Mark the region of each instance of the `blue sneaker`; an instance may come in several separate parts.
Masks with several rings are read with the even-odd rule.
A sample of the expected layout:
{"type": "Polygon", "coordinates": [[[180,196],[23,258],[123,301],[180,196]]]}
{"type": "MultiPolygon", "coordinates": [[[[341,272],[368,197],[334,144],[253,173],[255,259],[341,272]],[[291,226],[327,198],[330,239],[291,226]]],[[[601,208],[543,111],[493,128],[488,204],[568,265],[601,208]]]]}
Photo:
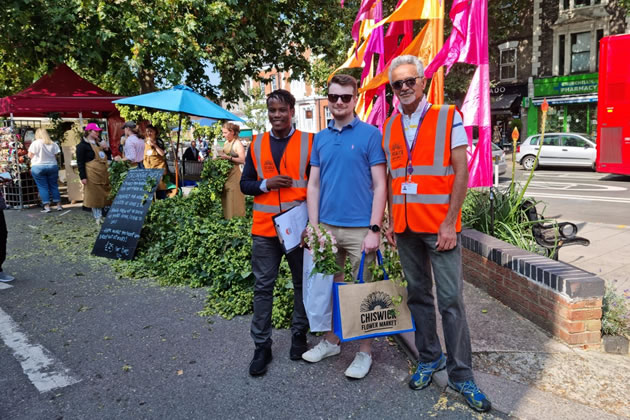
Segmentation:
{"type": "Polygon", "coordinates": [[[409,388],[416,390],[420,390],[425,388],[430,385],[432,381],[432,377],[435,372],[445,369],[446,365],[446,357],[442,353],[437,360],[433,362],[425,363],[419,362],[417,368],[415,372],[412,376],[409,382],[409,388]]]}
{"type": "Polygon", "coordinates": [[[488,412],[491,408],[491,404],[486,396],[477,386],[473,380],[462,382],[452,382],[449,377],[448,386],[464,396],[468,405],[474,410],[480,412],[488,412]]]}

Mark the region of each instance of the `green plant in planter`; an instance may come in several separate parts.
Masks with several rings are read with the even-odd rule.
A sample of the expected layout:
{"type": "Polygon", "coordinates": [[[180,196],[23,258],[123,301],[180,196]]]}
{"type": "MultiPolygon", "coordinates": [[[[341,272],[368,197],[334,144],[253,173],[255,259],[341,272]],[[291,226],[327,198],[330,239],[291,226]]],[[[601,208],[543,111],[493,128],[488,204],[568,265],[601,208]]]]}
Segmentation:
{"type": "Polygon", "coordinates": [[[630,290],[626,290],[623,295],[617,292],[613,286],[607,283],[602,304],[602,326],[601,330],[603,335],[611,335],[624,336],[630,339],[630,290]]]}

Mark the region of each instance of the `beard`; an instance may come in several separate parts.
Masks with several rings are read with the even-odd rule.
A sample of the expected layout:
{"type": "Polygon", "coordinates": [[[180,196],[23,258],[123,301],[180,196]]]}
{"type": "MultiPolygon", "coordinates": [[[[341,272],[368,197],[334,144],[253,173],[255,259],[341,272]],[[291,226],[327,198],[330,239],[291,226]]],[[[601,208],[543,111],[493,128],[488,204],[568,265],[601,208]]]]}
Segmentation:
{"type": "Polygon", "coordinates": [[[404,96],[399,96],[399,101],[404,105],[408,105],[414,102],[417,98],[412,94],[404,96]]]}

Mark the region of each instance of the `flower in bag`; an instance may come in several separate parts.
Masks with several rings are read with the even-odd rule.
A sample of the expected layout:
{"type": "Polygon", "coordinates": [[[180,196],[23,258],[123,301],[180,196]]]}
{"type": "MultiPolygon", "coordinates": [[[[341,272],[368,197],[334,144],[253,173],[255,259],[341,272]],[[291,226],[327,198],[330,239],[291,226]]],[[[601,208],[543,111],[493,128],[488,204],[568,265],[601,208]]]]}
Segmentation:
{"type": "Polygon", "coordinates": [[[342,271],[336,261],[336,253],[339,251],[335,245],[336,241],[331,232],[326,230],[320,224],[317,228],[309,224],[306,229],[307,235],[305,241],[313,257],[314,266],[313,273],[318,273],[330,275],[342,271]]]}

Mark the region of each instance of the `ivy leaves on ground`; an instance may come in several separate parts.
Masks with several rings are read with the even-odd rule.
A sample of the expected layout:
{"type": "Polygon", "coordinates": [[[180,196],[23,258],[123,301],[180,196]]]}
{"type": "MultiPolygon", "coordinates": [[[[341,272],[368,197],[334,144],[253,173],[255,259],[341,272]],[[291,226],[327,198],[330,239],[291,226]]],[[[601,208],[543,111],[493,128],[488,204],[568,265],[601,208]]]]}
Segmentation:
{"type": "MultiPolygon", "coordinates": [[[[114,266],[122,275],[134,278],[153,278],[163,285],[177,285],[208,288],[208,299],[203,315],[217,314],[226,318],[252,313],[254,276],[251,270],[251,205],[245,218],[223,219],[221,198],[226,179],[232,165],[224,160],[206,160],[199,185],[186,197],[179,196],[154,202],[148,212],[135,260],[129,261],[117,261],[114,266]]],[[[293,308],[293,294],[290,270],[283,260],[274,292],[273,325],[277,328],[289,327],[293,308]]]]}

